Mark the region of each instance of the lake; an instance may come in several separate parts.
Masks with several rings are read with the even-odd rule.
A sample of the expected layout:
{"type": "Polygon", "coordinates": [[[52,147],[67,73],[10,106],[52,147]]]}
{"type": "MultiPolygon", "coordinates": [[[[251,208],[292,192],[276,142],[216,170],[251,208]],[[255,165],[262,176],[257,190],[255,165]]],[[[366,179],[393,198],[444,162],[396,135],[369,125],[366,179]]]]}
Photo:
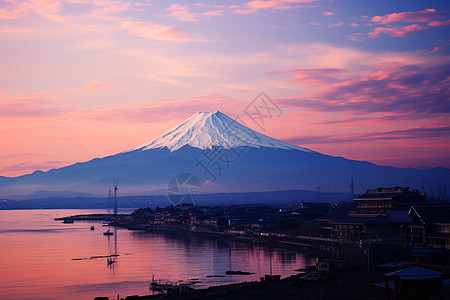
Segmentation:
{"type": "MultiPolygon", "coordinates": [[[[140,231],[131,231],[124,229],[110,229],[116,234],[104,237],[103,232],[107,230],[102,223],[88,222],[76,222],[72,224],[65,224],[60,221],[54,221],[55,217],[92,213],[104,213],[104,210],[95,210],[67,209],[63,210],[0,210],[0,299],[92,299],[97,296],[107,296],[111,299],[117,299],[118,294],[122,297],[130,295],[145,295],[152,294],[148,287],[153,275],[155,279],[186,280],[195,278],[200,281],[194,288],[205,288],[209,286],[256,280],[270,272],[270,259],[272,263],[273,274],[280,274],[282,278],[295,274],[296,269],[315,264],[314,257],[291,250],[250,245],[246,243],[192,236],[166,236],[140,231]],[[224,275],[231,265],[232,270],[255,272],[255,275],[224,275]],[[108,265],[106,255],[118,254],[113,264],[108,265]],[[205,277],[209,275],[220,275],[225,277],[205,277]],[[92,225],[96,230],[89,230],[92,225]]],[[[119,210],[120,214],[132,210],[119,210]]]]}

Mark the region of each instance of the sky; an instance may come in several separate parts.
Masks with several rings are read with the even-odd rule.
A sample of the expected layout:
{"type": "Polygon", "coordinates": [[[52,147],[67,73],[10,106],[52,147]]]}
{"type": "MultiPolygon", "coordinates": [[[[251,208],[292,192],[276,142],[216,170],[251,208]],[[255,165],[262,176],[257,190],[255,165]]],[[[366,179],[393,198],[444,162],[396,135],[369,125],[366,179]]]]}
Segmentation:
{"type": "Polygon", "coordinates": [[[267,117],[263,128],[252,122],[245,122],[249,127],[277,139],[326,154],[398,167],[450,167],[450,78],[450,1],[258,0],[254,1],[196,0],[192,1],[60,0],[0,0],[0,176],[17,176],[39,170],[47,170],[128,150],[156,138],[199,111],[220,111],[234,118],[245,119],[249,106],[262,91],[277,105],[277,113],[267,117]]]}

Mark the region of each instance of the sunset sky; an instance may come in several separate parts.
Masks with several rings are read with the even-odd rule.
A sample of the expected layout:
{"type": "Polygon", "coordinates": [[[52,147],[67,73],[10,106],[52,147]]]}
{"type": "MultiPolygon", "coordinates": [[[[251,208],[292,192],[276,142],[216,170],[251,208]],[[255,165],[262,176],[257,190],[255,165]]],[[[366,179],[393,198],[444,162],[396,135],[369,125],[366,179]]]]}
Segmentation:
{"type": "Polygon", "coordinates": [[[272,0],[268,1],[206,0],[191,1],[61,0],[0,0],[0,176],[17,176],[37,170],[46,170],[113,154],[136,147],[161,135],[198,111],[221,111],[231,117],[243,117],[245,108],[262,90],[278,105],[283,113],[267,122],[263,131],[249,122],[249,127],[275,138],[326,154],[399,167],[450,167],[450,1],[272,0]]]}

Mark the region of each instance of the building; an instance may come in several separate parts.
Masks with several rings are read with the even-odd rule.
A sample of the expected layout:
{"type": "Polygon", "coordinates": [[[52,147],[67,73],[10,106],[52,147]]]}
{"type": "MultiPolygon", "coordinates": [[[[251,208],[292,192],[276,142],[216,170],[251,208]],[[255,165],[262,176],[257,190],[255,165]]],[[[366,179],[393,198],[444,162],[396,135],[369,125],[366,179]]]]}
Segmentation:
{"type": "Polygon", "coordinates": [[[440,272],[417,266],[413,266],[386,274],[385,275],[385,282],[377,284],[374,286],[385,290],[385,300],[416,299],[444,299],[444,295],[443,274],[440,272]]]}
{"type": "Polygon", "coordinates": [[[412,206],[409,211],[409,215],[414,219],[406,225],[407,233],[407,241],[412,248],[437,248],[450,250],[450,204],[441,204],[437,205],[432,205],[412,206]]]}
{"type": "Polygon", "coordinates": [[[368,240],[374,240],[388,235],[388,232],[392,230],[393,222],[385,216],[379,215],[352,215],[350,214],[345,217],[332,222],[333,237],[337,240],[352,242],[359,244],[368,240]]]}
{"type": "Polygon", "coordinates": [[[358,204],[358,212],[375,213],[386,213],[392,210],[408,210],[412,205],[425,204],[425,199],[424,194],[420,193],[416,190],[410,191],[408,187],[404,188],[398,186],[393,188],[388,188],[380,187],[373,190],[367,189],[366,193],[354,199],[358,204]]]}

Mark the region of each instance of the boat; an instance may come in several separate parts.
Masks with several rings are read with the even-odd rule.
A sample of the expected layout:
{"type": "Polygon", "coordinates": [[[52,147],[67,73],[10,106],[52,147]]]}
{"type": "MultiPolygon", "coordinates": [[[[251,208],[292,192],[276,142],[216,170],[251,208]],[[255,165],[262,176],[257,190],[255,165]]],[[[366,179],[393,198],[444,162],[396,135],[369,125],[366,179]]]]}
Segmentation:
{"type": "Polygon", "coordinates": [[[189,283],[179,283],[181,284],[176,283],[174,284],[165,286],[163,289],[163,291],[164,293],[169,295],[178,294],[187,293],[193,290],[193,289],[189,283]]]}
{"type": "Polygon", "coordinates": [[[254,274],[256,273],[241,271],[240,270],[236,271],[228,270],[230,271],[226,271],[226,274],[229,275],[249,275],[254,274]]]}
{"type": "Polygon", "coordinates": [[[96,227],[92,226],[91,225],[90,230],[95,230],[95,228],[96,227]]]}
{"type": "Polygon", "coordinates": [[[63,223],[69,224],[74,223],[74,220],[72,219],[65,219],[64,218],[63,223]]]}
{"type": "Polygon", "coordinates": [[[107,257],[107,265],[109,266],[113,264],[114,262],[115,264],[115,258],[114,260],[113,255],[109,255],[111,256],[107,257]]]}
{"type": "Polygon", "coordinates": [[[109,229],[105,232],[103,232],[103,235],[108,236],[115,234],[109,230],[111,229],[109,229]]]}
{"type": "Polygon", "coordinates": [[[187,282],[183,282],[175,283],[171,281],[167,280],[155,280],[153,275],[149,288],[152,290],[162,292],[166,294],[174,294],[185,293],[193,290],[193,288],[191,287],[194,283],[187,282]]]}

